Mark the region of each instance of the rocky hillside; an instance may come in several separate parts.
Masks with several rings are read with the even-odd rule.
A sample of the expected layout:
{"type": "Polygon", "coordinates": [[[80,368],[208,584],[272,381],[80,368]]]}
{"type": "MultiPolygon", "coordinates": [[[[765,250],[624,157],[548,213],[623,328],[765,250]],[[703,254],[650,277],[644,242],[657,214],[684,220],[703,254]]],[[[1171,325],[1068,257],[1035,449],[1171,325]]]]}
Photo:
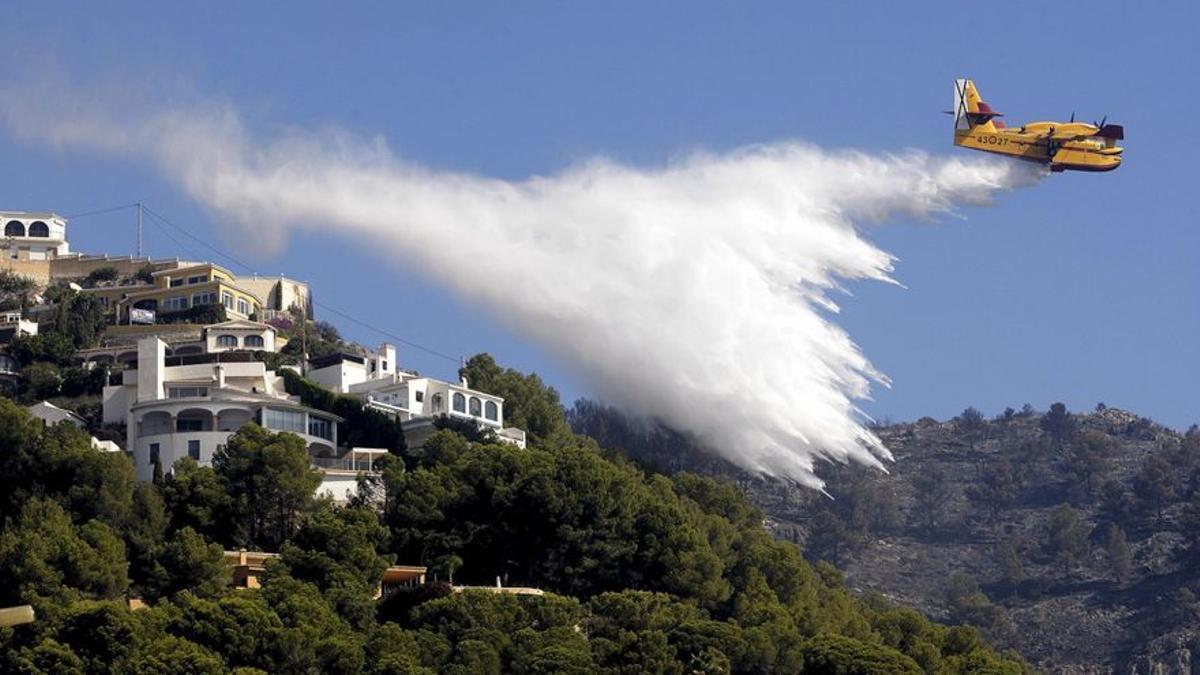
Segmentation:
{"type": "Polygon", "coordinates": [[[850,587],[913,606],[940,620],[976,624],[995,644],[1011,647],[1048,672],[1191,673],[1192,656],[1200,645],[1200,432],[1180,433],[1133,414],[1101,406],[1091,414],[1073,414],[1057,404],[1048,412],[1010,410],[990,421],[971,408],[952,421],[926,419],[877,429],[897,458],[888,475],[856,467],[831,467],[825,471],[834,500],[805,489],[749,477],[695,450],[686,439],[657,427],[631,423],[605,407],[583,402],[572,413],[572,424],[634,450],[644,462],[731,476],[743,485],[765,512],[777,536],[794,541],[812,559],[830,559],[844,569],[850,587]]]}

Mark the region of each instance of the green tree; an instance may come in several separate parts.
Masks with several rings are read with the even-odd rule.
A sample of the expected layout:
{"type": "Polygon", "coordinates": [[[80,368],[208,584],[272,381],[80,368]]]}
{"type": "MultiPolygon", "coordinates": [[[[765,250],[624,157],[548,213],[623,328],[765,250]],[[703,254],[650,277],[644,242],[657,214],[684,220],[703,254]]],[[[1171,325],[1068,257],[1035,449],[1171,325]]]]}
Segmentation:
{"type": "Polygon", "coordinates": [[[1023,542],[1015,535],[999,537],[994,547],[994,559],[1000,574],[1000,581],[1012,592],[1017,589],[1025,577],[1023,562],[1023,542]]]}
{"type": "Polygon", "coordinates": [[[1115,581],[1122,585],[1128,580],[1132,571],[1132,557],[1130,549],[1127,543],[1124,531],[1117,524],[1110,524],[1105,541],[1105,550],[1111,573],[1115,581]]]}
{"type": "Polygon", "coordinates": [[[234,514],[234,500],[227,490],[221,476],[211,467],[201,466],[192,458],[186,457],[176,462],[171,473],[162,480],[162,497],[172,530],[190,528],[209,539],[231,547],[247,542],[245,518],[236,518],[234,514]]]}
{"type": "Polygon", "coordinates": [[[555,389],[544,384],[537,374],[524,374],[514,369],[503,369],[489,354],[476,354],[459,371],[460,376],[466,378],[472,388],[504,398],[503,412],[505,425],[524,429],[529,435],[529,443],[537,445],[570,432],[558,394],[555,389]]]}
{"type": "Polygon", "coordinates": [[[983,592],[974,578],[964,572],[959,571],[952,575],[948,581],[945,592],[946,602],[951,615],[955,621],[988,627],[995,623],[999,614],[999,609],[993,605],[987,595],[983,592]]]}
{"type": "Polygon", "coordinates": [[[1180,528],[1186,539],[1185,547],[1188,553],[1194,556],[1200,556],[1200,492],[1196,492],[1184,506],[1180,514],[1179,521],[1180,528]]]}
{"type": "Polygon", "coordinates": [[[1085,495],[1091,496],[1094,486],[1111,470],[1111,459],[1117,444],[1105,433],[1090,430],[1082,433],[1071,446],[1066,461],[1066,470],[1076,483],[1082,482],[1085,495]]]}
{"type": "Polygon", "coordinates": [[[8,353],[19,362],[23,364],[31,364],[35,362],[42,361],[62,366],[69,365],[73,359],[76,347],[70,337],[62,333],[56,332],[48,332],[30,336],[22,336],[15,338],[7,348],[8,353]]]}
{"type": "Polygon", "coordinates": [[[966,489],[966,496],[987,510],[990,520],[995,521],[1003,510],[1009,507],[1015,500],[1021,487],[1019,478],[1010,461],[1004,457],[997,456],[988,461],[984,468],[982,481],[966,489]]]}
{"type": "Polygon", "coordinates": [[[147,643],[130,657],[126,671],[132,675],[159,675],[163,673],[186,673],[190,675],[221,675],[226,672],[223,662],[217,654],[194,643],[184,639],[172,636],[165,636],[147,643]]]}
{"type": "Polygon", "coordinates": [[[21,407],[6,399],[0,398],[0,484],[0,513],[15,514],[33,497],[49,498],[61,504],[75,523],[83,523],[97,517],[120,528],[129,518],[134,477],[132,464],[126,456],[118,453],[98,453],[91,447],[89,435],[70,424],[44,425],[21,407]]]}
{"type": "Polygon", "coordinates": [[[924,672],[914,660],[898,651],[881,645],[867,643],[845,636],[829,634],[819,634],[805,641],[803,649],[804,667],[803,672],[815,675],[873,675],[885,673],[918,675],[924,672]]]}
{"type": "Polygon", "coordinates": [[[1132,510],[1132,506],[1129,494],[1124,485],[1118,480],[1108,480],[1100,488],[1100,515],[1109,522],[1119,524],[1125,522],[1132,510]]]}
{"type": "Polygon", "coordinates": [[[1163,506],[1174,495],[1174,481],[1172,468],[1160,455],[1149,455],[1143,462],[1138,473],[1133,480],[1133,491],[1144,510],[1153,511],[1157,520],[1161,522],[1163,506]]]}
{"type": "Polygon", "coordinates": [[[38,286],[32,279],[8,270],[0,270],[0,311],[23,309],[31,305],[33,296],[38,286]]]}
{"type": "Polygon", "coordinates": [[[813,519],[805,546],[805,551],[809,558],[815,561],[822,560],[837,563],[842,560],[842,555],[850,544],[847,531],[841,519],[830,510],[822,510],[813,519]]]}
{"type": "Polygon", "coordinates": [[[968,407],[955,420],[958,431],[968,442],[973,451],[976,443],[983,436],[987,428],[987,423],[985,417],[980,411],[973,407],[968,407]]]}
{"type": "Polygon", "coordinates": [[[93,270],[85,277],[82,285],[89,288],[94,287],[100,283],[115,281],[119,279],[121,273],[114,267],[109,266],[107,267],[100,267],[93,270]]]}
{"type": "Polygon", "coordinates": [[[293,434],[270,432],[252,423],[244,426],[214,455],[213,466],[231,500],[233,520],[241,525],[246,533],[248,545],[275,550],[294,532],[300,516],[312,507],[314,492],[321,482],[321,473],[312,467],[303,439],[293,434]]]}
{"type": "Polygon", "coordinates": [[[74,600],[85,598],[102,599],[119,597],[127,587],[127,565],[123,544],[112,528],[95,519],[78,527],[73,525],[67,512],[55,502],[45,499],[31,498],[25,503],[16,517],[0,535],[0,577],[6,580],[0,591],[0,607],[32,603],[39,615],[52,621],[74,600]]]}
{"type": "Polygon", "coordinates": [[[1061,452],[1065,443],[1074,436],[1077,424],[1062,402],[1055,402],[1050,409],[1040,420],[1040,427],[1052,440],[1057,450],[1061,452]]]}
{"type": "Polygon", "coordinates": [[[1064,503],[1057,507],[1051,514],[1046,527],[1044,545],[1046,552],[1063,565],[1063,574],[1070,576],[1071,568],[1087,552],[1089,529],[1076,510],[1064,503]]]}
{"type": "Polygon", "coordinates": [[[374,509],[363,507],[334,508],[327,503],[322,503],[311,513],[305,516],[293,538],[282,546],[282,569],[294,578],[315,584],[335,608],[339,614],[357,628],[362,629],[373,622],[375,613],[374,595],[392,558],[378,552],[387,547],[388,532],[374,509]]]}
{"type": "Polygon", "coordinates": [[[208,541],[188,526],[173,533],[162,547],[158,557],[166,577],[162,586],[156,590],[158,595],[168,595],[186,589],[199,596],[216,596],[226,589],[230,582],[230,571],[224,560],[223,546],[208,541]]]}
{"type": "Polygon", "coordinates": [[[54,397],[60,393],[63,381],[58,368],[55,364],[47,362],[35,362],[23,367],[20,372],[25,388],[25,399],[29,401],[36,401],[54,397]]]}
{"type": "Polygon", "coordinates": [[[934,465],[928,468],[920,468],[913,477],[912,484],[915,491],[914,499],[916,507],[916,512],[923,521],[927,531],[932,532],[938,522],[941,512],[954,496],[954,489],[944,470],[940,466],[934,465]]]}
{"type": "Polygon", "coordinates": [[[52,321],[49,327],[51,334],[62,336],[76,349],[96,347],[106,328],[109,319],[107,309],[96,296],[69,290],[60,294],[52,321]]]}

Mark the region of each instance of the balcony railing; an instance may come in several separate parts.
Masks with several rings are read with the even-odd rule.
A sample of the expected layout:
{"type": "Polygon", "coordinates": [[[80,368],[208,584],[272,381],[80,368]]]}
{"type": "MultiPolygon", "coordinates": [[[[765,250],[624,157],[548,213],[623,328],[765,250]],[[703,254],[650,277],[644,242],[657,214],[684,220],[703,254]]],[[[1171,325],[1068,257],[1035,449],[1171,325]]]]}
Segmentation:
{"type": "Polygon", "coordinates": [[[366,459],[332,458],[315,457],[310,459],[313,465],[319,468],[334,470],[364,472],[371,472],[375,471],[372,460],[366,459]]]}

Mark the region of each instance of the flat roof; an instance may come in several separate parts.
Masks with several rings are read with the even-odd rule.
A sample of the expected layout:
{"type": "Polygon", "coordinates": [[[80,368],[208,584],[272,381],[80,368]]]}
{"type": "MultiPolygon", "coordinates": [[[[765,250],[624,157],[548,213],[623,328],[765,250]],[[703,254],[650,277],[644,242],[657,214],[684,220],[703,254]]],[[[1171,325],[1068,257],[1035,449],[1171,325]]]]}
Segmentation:
{"type": "Polygon", "coordinates": [[[64,218],[53,212],[34,212],[12,211],[0,211],[0,218],[44,219],[54,219],[66,221],[64,218]]]}

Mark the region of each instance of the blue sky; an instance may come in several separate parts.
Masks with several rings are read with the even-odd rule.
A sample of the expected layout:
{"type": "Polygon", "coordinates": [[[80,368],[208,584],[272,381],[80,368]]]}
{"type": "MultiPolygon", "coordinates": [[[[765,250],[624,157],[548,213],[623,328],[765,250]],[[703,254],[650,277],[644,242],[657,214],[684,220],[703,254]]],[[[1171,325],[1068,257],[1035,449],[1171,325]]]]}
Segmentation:
{"type": "MultiPolygon", "coordinates": [[[[424,165],[508,178],[550,173],[598,154],[634,164],[658,164],[698,148],[719,149],[789,138],[880,153],[916,148],[939,154],[966,154],[951,146],[951,79],[971,75],[990,104],[1017,120],[1108,117],[1126,126],[1126,164],[1113,174],[1060,174],[987,207],[929,223],[894,222],[870,232],[871,238],[900,258],[896,275],[907,288],[855,283],[838,320],[895,384],[864,407],[882,418],[950,417],[971,404],[991,414],[1029,402],[1041,409],[1060,399],[1076,410],[1106,401],[1180,428],[1200,420],[1196,376],[1200,369],[1200,250],[1190,118],[1200,106],[1194,80],[1200,58],[1192,34],[1200,13],[1191,3],[1156,3],[1151,11],[1119,3],[978,5],[923,3],[915,9],[895,3],[603,3],[586,10],[581,3],[351,3],[333,10],[314,4],[217,3],[164,9],[159,3],[8,3],[0,11],[5,70],[55,68],[75,79],[118,78],[187,87],[235,103],[262,125],[336,126],[385,138],[396,153],[424,165]]],[[[489,351],[507,365],[540,372],[570,400],[588,391],[564,366],[398,263],[367,256],[345,238],[300,234],[275,258],[247,256],[261,274],[285,273],[312,283],[318,300],[450,355],[489,351]],[[344,264],[323,264],[331,253],[344,264]]],[[[0,137],[0,208],[74,213],[139,200],[223,248],[236,249],[238,238],[218,230],[207,214],[149,165],[109,156],[57,152],[0,137]]],[[[69,229],[76,250],[120,254],[133,249],[132,215],[121,213],[74,220],[69,229]]],[[[402,363],[432,375],[450,376],[455,365],[401,346],[402,363]]],[[[184,250],[148,224],[145,247],[154,256],[202,254],[184,250]]],[[[382,338],[327,314],[352,339],[371,344],[382,338]]]]}

